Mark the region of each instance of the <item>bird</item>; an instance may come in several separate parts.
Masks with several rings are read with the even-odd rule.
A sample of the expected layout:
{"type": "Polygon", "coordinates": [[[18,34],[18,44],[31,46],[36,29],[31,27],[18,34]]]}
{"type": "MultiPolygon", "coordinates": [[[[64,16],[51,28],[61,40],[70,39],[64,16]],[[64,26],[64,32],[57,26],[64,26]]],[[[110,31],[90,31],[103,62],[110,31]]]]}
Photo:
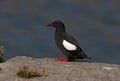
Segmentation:
{"type": "Polygon", "coordinates": [[[65,57],[58,58],[55,60],[60,61],[66,62],[71,61],[75,61],[77,59],[90,59],[92,58],[88,57],[80,47],[78,43],[75,39],[76,38],[74,38],[69,34],[66,32],[65,26],[63,22],[58,20],[55,21],[47,25],[47,27],[51,27],[55,28],[55,41],[57,46],[60,50],[65,56],[65,57]]]}

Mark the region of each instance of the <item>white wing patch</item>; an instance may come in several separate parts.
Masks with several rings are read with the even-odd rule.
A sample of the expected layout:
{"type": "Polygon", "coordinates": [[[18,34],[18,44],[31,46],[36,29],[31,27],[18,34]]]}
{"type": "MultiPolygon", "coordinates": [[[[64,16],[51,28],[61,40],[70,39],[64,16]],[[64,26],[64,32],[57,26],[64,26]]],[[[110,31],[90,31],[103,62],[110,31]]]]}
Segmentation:
{"type": "Polygon", "coordinates": [[[65,49],[70,50],[76,50],[78,48],[76,46],[65,40],[63,40],[63,47],[64,45],[65,49]]]}

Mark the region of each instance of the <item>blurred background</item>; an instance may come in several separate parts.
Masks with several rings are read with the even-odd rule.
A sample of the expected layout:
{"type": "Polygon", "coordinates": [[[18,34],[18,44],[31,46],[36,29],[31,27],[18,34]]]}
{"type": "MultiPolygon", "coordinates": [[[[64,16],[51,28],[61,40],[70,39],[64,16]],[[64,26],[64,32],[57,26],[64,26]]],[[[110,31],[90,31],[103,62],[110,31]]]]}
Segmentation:
{"type": "Polygon", "coordinates": [[[73,36],[74,36],[80,45],[87,55],[93,58],[92,61],[97,62],[109,63],[120,64],[120,0],[0,0],[0,45],[4,45],[5,47],[5,59],[9,59],[14,57],[17,56],[31,56],[37,58],[44,58],[48,57],[51,58],[62,57],[63,55],[56,46],[55,44],[54,37],[54,33],[55,29],[51,28],[47,28],[46,25],[56,20],[60,20],[64,22],[66,26],[66,30],[73,36]]]}

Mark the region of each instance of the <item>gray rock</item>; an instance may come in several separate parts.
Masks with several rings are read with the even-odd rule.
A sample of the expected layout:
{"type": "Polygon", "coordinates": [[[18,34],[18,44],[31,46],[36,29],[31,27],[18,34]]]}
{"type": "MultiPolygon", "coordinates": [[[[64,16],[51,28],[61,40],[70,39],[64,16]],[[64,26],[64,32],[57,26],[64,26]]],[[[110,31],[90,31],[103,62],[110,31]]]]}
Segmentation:
{"type": "Polygon", "coordinates": [[[58,62],[56,61],[52,58],[44,58],[40,59],[29,57],[22,56],[18,56],[14,58],[2,63],[0,63],[0,67],[3,69],[0,72],[0,81],[120,81],[120,65],[108,64],[103,63],[87,62],[58,62]],[[29,79],[25,78],[21,78],[16,75],[16,73],[19,67],[24,64],[27,64],[32,67],[34,66],[35,67],[39,69],[40,68],[44,68],[45,70],[45,72],[43,76],[39,77],[31,78],[29,79]]]}

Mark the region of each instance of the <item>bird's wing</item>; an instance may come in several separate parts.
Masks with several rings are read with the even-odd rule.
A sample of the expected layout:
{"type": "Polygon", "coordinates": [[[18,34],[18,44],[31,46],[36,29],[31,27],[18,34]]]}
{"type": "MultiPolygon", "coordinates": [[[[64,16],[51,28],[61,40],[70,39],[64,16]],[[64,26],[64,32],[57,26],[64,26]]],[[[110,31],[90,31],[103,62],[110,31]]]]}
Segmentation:
{"type": "Polygon", "coordinates": [[[68,33],[64,33],[63,35],[64,39],[72,44],[74,44],[74,45],[79,47],[79,45],[77,41],[70,35],[68,33]]]}
{"type": "Polygon", "coordinates": [[[88,57],[80,47],[76,40],[71,36],[67,33],[65,33],[63,37],[64,37],[64,39],[72,44],[73,44],[79,48],[76,50],[80,52],[78,53],[80,56],[80,58],[83,58],[81,59],[86,58],[90,59],[92,58],[88,57]]]}

